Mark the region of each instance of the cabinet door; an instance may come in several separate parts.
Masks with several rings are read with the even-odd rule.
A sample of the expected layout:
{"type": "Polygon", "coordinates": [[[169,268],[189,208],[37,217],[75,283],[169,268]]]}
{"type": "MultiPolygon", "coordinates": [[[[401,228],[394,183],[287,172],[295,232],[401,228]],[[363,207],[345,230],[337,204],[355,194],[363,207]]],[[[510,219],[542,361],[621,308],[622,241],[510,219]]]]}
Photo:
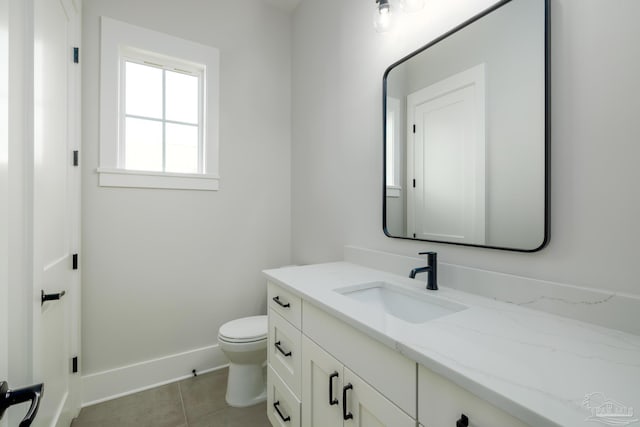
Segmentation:
{"type": "Polygon", "coordinates": [[[269,365],[275,370],[298,398],[300,397],[300,389],[301,337],[301,332],[270,308],[269,313],[269,335],[267,352],[269,365]]]}
{"type": "Polygon", "coordinates": [[[301,330],[301,318],[302,302],[301,298],[279,286],[271,282],[268,282],[268,302],[269,308],[275,311],[297,328],[301,330]]]}
{"type": "Polygon", "coordinates": [[[377,341],[342,321],[311,304],[303,301],[303,334],[308,337],[375,388],[380,391],[392,402],[413,418],[417,418],[416,408],[417,394],[416,362],[405,357],[396,350],[377,341]]]}
{"type": "Polygon", "coordinates": [[[463,413],[468,417],[470,425],[474,427],[528,427],[528,425],[483,400],[438,374],[419,365],[418,374],[418,392],[419,398],[418,402],[419,422],[428,427],[435,426],[454,426],[463,413]]]}
{"type": "Polygon", "coordinates": [[[277,427],[301,427],[300,416],[300,402],[275,371],[271,367],[267,367],[267,416],[272,426],[277,427]]]}
{"type": "Polygon", "coordinates": [[[344,427],[415,427],[416,421],[400,409],[354,373],[345,367],[344,370],[344,381],[342,403],[346,407],[345,412],[348,418],[344,422],[344,427]]]}
{"type": "Polygon", "coordinates": [[[337,427],[343,425],[341,398],[342,387],[343,365],[309,339],[303,335],[302,342],[302,427],[337,427]]]}

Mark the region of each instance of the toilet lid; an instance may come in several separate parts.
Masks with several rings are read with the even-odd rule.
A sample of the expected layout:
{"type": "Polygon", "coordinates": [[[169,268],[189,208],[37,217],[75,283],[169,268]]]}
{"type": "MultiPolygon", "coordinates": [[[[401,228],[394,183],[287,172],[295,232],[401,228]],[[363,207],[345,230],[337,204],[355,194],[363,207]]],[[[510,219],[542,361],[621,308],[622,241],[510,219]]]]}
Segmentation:
{"type": "Polygon", "coordinates": [[[219,337],[226,341],[239,342],[258,341],[267,337],[268,323],[266,314],[259,316],[254,316],[233,320],[222,325],[219,330],[219,337]]]}

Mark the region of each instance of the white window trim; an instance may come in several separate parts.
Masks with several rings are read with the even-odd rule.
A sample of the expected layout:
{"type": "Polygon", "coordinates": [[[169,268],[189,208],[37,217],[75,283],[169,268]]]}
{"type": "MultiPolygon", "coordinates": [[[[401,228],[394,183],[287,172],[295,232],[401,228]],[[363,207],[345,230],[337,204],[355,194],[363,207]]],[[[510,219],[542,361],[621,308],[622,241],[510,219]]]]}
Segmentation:
{"type": "Polygon", "coordinates": [[[219,190],[219,156],[219,49],[132,25],[101,16],[101,71],[100,94],[100,156],[98,170],[100,186],[208,190],[219,190]],[[119,162],[120,104],[120,78],[121,56],[132,50],[147,52],[156,57],[178,58],[182,61],[193,63],[195,67],[205,67],[203,80],[205,97],[203,105],[203,121],[202,125],[203,139],[202,173],[190,174],[159,172],[135,171],[124,169],[119,162]]]}
{"type": "Polygon", "coordinates": [[[398,186],[392,186],[390,185],[386,187],[386,196],[390,198],[397,198],[401,197],[402,189],[402,187],[398,186]]]}
{"type": "Polygon", "coordinates": [[[392,198],[397,198],[401,197],[402,188],[400,184],[400,170],[401,166],[400,159],[400,140],[401,116],[400,99],[388,96],[387,99],[387,120],[391,119],[394,124],[393,129],[393,134],[390,134],[388,127],[386,138],[387,150],[390,146],[393,153],[393,158],[391,162],[385,152],[387,159],[386,168],[393,168],[393,182],[387,181],[386,192],[386,196],[392,198]]]}

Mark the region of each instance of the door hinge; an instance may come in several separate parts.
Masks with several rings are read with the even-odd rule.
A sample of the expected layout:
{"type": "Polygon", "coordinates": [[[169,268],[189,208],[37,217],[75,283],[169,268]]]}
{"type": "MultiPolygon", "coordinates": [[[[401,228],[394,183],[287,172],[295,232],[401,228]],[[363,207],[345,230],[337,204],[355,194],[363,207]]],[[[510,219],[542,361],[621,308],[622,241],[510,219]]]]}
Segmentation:
{"type": "Polygon", "coordinates": [[[413,233],[413,238],[416,238],[416,233],[413,233]]]}
{"type": "Polygon", "coordinates": [[[73,270],[77,270],[78,268],[78,254],[73,254],[72,257],[72,268],[73,270]]]}
{"type": "Polygon", "coordinates": [[[73,153],[73,166],[79,166],[79,152],[78,150],[74,150],[73,153]]]}
{"type": "Polygon", "coordinates": [[[77,64],[78,62],[79,64],[79,47],[74,47],[73,50],[73,62],[77,64]]]}
{"type": "Polygon", "coordinates": [[[78,371],[78,357],[76,356],[72,358],[72,373],[77,373],[78,371]]]}
{"type": "Polygon", "coordinates": [[[413,132],[415,135],[416,131],[416,126],[417,125],[413,124],[413,132]]]}

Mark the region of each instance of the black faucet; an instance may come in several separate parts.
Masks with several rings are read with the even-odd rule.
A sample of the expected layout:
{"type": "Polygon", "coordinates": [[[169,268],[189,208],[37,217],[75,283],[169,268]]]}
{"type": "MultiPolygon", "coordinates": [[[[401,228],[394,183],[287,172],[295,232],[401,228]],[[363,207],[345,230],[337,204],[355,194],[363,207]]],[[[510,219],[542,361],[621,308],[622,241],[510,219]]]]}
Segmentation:
{"type": "Polygon", "coordinates": [[[426,272],[427,274],[427,284],[426,289],[431,290],[438,290],[437,277],[437,252],[420,252],[419,255],[427,255],[427,266],[423,267],[419,267],[412,269],[409,275],[410,278],[415,278],[416,274],[426,272]]]}

